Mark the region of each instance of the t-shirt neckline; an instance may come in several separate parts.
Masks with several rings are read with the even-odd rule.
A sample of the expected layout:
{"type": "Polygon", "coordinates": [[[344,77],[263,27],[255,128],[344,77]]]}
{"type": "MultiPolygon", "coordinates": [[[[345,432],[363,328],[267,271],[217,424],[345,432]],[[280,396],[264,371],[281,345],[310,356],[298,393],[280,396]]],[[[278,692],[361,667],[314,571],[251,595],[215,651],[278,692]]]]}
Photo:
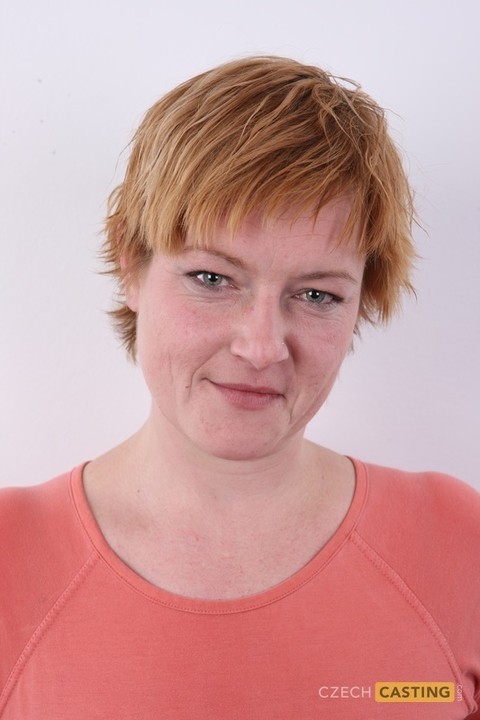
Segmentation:
{"type": "Polygon", "coordinates": [[[73,500],[78,516],[84,530],[97,553],[114,574],[119,578],[132,590],[142,595],[149,601],[181,611],[194,613],[219,615],[250,611],[278,601],[296,591],[309,582],[330,563],[348,539],[359,519],[366,501],[367,491],[367,475],[365,465],[358,460],[350,457],[355,470],[355,489],[349,508],[336,532],[309,562],[281,583],[258,593],[236,599],[210,600],[178,595],[154,585],[130,568],[114,551],[107,542],[90,508],[83,486],[83,471],[85,463],[73,469],[70,476],[70,483],[73,500]]]}

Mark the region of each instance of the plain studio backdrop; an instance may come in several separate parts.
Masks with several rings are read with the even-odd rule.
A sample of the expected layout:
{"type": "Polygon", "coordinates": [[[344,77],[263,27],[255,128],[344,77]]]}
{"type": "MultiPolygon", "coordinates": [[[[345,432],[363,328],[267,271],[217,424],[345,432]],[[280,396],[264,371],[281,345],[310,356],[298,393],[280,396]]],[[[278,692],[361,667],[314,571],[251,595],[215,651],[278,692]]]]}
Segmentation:
{"type": "Polygon", "coordinates": [[[104,313],[111,306],[112,282],[99,274],[98,248],[107,195],[121,179],[131,135],[149,106],[176,84],[223,61],[252,54],[283,54],[356,80],[387,110],[393,135],[403,150],[424,230],[415,230],[420,257],[415,276],[418,298],[405,302],[402,314],[386,329],[366,329],[344,365],[332,395],[306,432],[323,445],[368,461],[411,469],[443,470],[479,487],[480,261],[479,3],[475,0],[342,0],[244,0],[240,4],[219,0],[69,0],[0,0],[1,145],[0,150],[0,278],[1,322],[0,373],[0,485],[40,483],[113,446],[139,427],[150,408],[139,370],[127,361],[104,313]]]}

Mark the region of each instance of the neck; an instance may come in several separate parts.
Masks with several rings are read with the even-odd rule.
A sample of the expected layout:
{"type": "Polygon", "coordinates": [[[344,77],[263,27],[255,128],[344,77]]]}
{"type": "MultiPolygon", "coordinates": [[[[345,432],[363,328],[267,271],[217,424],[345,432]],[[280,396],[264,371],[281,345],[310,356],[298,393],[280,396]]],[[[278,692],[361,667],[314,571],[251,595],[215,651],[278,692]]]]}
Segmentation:
{"type": "Polygon", "coordinates": [[[207,598],[229,598],[254,593],[278,583],[303,566],[334,533],[345,515],[353,495],[354,483],[353,469],[347,459],[294,435],[269,457],[234,460],[210,456],[187,444],[167,426],[152,421],[151,417],[138,433],[117,448],[86,466],[84,485],[88,500],[106,540],[127,564],[155,584],[176,593],[207,598]]]}
{"type": "Polygon", "coordinates": [[[315,446],[304,440],[301,435],[294,435],[275,452],[261,458],[229,459],[209,455],[191,443],[163,418],[152,413],[144,426],[121,447],[121,465],[125,491],[139,499],[143,497],[153,516],[166,509],[172,512],[190,511],[227,518],[252,518],[252,500],[256,509],[273,512],[282,507],[291,510],[304,505],[307,497],[311,496],[313,483],[318,489],[318,453],[315,446]]]}

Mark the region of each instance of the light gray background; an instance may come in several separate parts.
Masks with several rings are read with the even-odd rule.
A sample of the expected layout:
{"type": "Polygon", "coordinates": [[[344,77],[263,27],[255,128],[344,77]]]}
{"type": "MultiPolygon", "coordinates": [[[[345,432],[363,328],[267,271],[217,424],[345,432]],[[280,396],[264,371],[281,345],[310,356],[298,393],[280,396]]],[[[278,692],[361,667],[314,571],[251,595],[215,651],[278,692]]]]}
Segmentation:
{"type": "Polygon", "coordinates": [[[106,450],[140,426],[149,408],[140,373],[127,362],[104,316],[113,286],[96,272],[101,268],[96,256],[106,197],[120,179],[126,153],[121,154],[146,109],[167,90],[192,75],[237,56],[259,53],[286,54],[356,80],[388,109],[393,134],[404,150],[425,231],[416,232],[421,260],[415,277],[419,300],[406,302],[402,316],[386,330],[366,331],[347,360],[332,395],[307,432],[320,443],[373,462],[407,468],[443,470],[479,487],[480,230],[479,43],[480,6],[476,0],[405,0],[401,1],[247,0],[236,3],[218,0],[164,2],[149,0],[0,0],[0,233],[0,290],[1,324],[0,371],[0,485],[30,484],[42,481],[106,450]]]}

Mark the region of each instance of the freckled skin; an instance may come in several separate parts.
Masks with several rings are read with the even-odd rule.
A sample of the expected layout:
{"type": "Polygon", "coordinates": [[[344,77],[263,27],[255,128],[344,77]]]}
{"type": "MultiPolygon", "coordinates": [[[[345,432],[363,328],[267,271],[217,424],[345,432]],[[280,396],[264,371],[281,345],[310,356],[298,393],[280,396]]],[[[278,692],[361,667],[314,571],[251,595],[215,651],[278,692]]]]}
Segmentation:
{"type": "Polygon", "coordinates": [[[233,239],[221,226],[205,250],[193,250],[192,239],[187,237],[185,250],[174,256],[156,252],[145,272],[127,289],[127,303],[137,314],[138,358],[152,396],[152,424],[209,454],[226,459],[254,459],[274,453],[283,445],[302,435],[306,424],[326,400],[350,344],[358,313],[364,258],[356,252],[355,238],[335,246],[349,210],[346,201],[327,204],[314,223],[306,217],[293,222],[287,217],[263,227],[252,216],[233,239]]]}

